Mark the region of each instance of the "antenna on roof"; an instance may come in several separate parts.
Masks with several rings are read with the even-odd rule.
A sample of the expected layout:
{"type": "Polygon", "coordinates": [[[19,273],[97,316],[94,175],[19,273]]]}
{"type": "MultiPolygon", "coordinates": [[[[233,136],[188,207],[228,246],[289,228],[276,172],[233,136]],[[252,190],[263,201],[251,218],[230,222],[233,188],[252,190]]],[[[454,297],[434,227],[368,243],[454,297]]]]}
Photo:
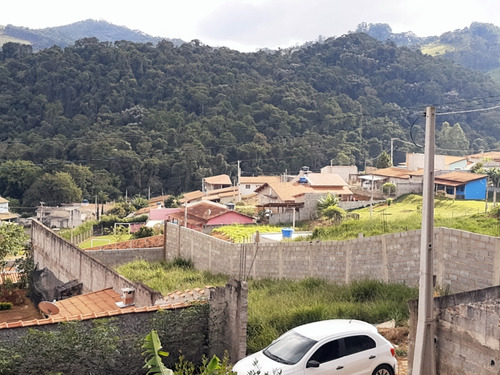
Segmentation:
{"type": "Polygon", "coordinates": [[[59,310],[58,306],[54,303],[49,301],[41,301],[38,305],[38,307],[44,314],[48,316],[56,314],[60,313],[59,312],[59,310]]]}

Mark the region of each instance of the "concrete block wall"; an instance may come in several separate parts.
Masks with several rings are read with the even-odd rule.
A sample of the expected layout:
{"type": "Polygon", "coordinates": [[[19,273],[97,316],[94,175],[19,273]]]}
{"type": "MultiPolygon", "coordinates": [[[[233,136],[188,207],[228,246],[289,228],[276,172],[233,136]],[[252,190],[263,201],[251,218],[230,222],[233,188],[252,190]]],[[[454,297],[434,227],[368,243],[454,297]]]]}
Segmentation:
{"type": "Polygon", "coordinates": [[[451,286],[451,292],[457,292],[480,289],[500,284],[500,242],[498,237],[491,237],[463,231],[441,228],[437,234],[437,242],[441,245],[436,248],[435,273],[442,286],[451,286]]]}
{"type": "Polygon", "coordinates": [[[144,260],[150,262],[158,262],[164,260],[164,250],[163,246],[158,248],[146,248],[115,250],[85,250],[88,255],[109,267],[114,267],[137,260],[144,260]]]}
{"type": "MultiPolygon", "coordinates": [[[[197,268],[217,273],[222,273],[238,278],[283,278],[299,280],[308,277],[322,278],[334,282],[348,283],[353,280],[374,279],[389,282],[399,282],[411,286],[418,286],[420,271],[420,230],[389,234],[365,238],[361,236],[357,239],[346,241],[315,241],[233,244],[169,223],[166,227],[165,260],[171,260],[177,256],[192,259],[197,268]]],[[[434,263],[434,271],[437,285],[456,293],[500,284],[500,239],[447,228],[435,228],[434,241],[435,258],[434,263]]]]}
{"type": "MultiPolygon", "coordinates": [[[[464,375],[473,374],[496,375],[500,373],[500,286],[493,287],[440,297],[434,299],[435,329],[435,345],[436,373],[442,375],[464,375]]],[[[414,356],[414,344],[418,319],[418,300],[410,302],[410,332],[409,363],[410,375],[414,356]]]]}
{"type": "Polygon", "coordinates": [[[135,288],[136,306],[152,306],[156,300],[161,298],[161,294],[155,291],[141,283],[132,282],[92,257],[74,245],[59,236],[51,230],[37,221],[33,221],[31,231],[31,240],[34,252],[34,260],[40,269],[47,268],[51,270],[57,278],[63,282],[67,282],[76,279],[83,284],[83,292],[95,291],[110,287],[112,287],[120,294],[122,288],[135,288]]]}

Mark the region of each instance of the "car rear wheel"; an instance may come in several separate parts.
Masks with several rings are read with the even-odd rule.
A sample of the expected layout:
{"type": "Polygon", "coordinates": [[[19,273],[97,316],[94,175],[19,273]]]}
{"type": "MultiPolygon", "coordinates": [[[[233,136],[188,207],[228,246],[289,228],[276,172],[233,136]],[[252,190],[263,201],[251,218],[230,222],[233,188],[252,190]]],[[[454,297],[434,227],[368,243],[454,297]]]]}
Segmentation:
{"type": "Polygon", "coordinates": [[[387,365],[380,365],[373,371],[372,375],[394,375],[394,371],[391,366],[387,365]]]}

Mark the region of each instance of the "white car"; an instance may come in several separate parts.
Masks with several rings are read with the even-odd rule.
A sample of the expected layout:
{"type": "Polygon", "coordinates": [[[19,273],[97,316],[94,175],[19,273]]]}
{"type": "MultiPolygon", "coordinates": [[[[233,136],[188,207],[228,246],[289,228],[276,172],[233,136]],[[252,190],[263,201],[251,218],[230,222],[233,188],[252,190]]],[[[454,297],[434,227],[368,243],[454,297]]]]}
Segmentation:
{"type": "Polygon", "coordinates": [[[378,333],[376,327],[368,323],[357,320],[336,319],[315,322],[299,326],[287,332],[275,340],[263,350],[242,359],[234,365],[233,371],[240,375],[292,375],[324,375],[328,374],[343,375],[395,375],[397,371],[397,362],[394,348],[391,343],[378,333]]]}

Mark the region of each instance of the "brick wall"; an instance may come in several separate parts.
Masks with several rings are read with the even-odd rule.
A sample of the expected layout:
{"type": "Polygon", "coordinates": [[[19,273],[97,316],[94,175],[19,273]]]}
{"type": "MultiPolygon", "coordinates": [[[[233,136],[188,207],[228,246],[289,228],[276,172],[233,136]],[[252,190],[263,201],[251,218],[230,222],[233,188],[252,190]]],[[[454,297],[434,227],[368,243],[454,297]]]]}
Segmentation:
{"type": "MultiPolygon", "coordinates": [[[[435,327],[436,347],[435,345],[436,373],[442,375],[466,375],[471,374],[498,375],[500,371],[500,286],[486,288],[442,297],[434,299],[435,327]]],[[[410,302],[410,343],[408,368],[411,369],[414,356],[414,340],[416,332],[418,317],[418,300],[410,302]]]]}

